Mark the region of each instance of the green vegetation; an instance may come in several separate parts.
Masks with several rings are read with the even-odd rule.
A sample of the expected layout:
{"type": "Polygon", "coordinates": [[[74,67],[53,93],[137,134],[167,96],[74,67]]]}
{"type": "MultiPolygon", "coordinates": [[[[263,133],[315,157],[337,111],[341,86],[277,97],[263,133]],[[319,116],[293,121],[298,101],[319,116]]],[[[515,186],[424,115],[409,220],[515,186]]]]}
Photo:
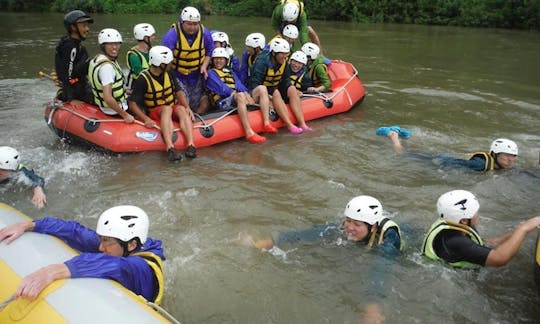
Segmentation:
{"type": "MultiPolygon", "coordinates": [[[[364,22],[387,23],[400,23],[465,26],[514,28],[525,29],[540,29],[540,0],[361,0],[305,0],[306,8],[310,19],[334,20],[364,22]]],[[[270,16],[273,8],[279,0],[178,0],[174,1],[168,0],[36,0],[32,1],[20,0],[0,0],[0,10],[7,11],[51,11],[66,12],[73,9],[81,9],[91,12],[118,13],[175,13],[185,6],[191,5],[200,9],[203,14],[215,14],[237,16],[270,16]]]]}

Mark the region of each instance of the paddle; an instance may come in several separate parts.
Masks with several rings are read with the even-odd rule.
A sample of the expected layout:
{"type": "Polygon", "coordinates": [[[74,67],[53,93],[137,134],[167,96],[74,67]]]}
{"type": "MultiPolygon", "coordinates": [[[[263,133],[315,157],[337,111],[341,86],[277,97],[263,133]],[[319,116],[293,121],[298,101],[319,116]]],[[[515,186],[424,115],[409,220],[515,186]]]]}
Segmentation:
{"type": "Polygon", "coordinates": [[[54,82],[58,81],[57,80],[56,74],[53,75],[52,72],[50,75],[42,71],[39,71],[38,74],[41,78],[46,78],[54,82]]]}

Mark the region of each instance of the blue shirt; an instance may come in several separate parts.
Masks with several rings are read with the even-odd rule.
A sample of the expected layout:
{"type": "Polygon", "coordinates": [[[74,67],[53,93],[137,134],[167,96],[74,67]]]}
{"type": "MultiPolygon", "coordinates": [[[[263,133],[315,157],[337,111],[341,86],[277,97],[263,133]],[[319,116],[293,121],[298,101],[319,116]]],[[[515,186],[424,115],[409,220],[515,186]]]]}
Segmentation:
{"type": "MultiPolygon", "coordinates": [[[[100,242],[98,234],[94,231],[74,221],[67,221],[55,218],[47,218],[36,220],[35,223],[34,232],[52,235],[59,238],[71,247],[82,253],[64,262],[71,274],[71,278],[98,278],[115,280],[136,294],[141,295],[148,300],[152,300],[154,296],[154,272],[142,257],[136,256],[119,257],[109,255],[99,252],[99,246],[100,242]]],[[[165,260],[162,247],[162,242],[148,237],[140,251],[145,251],[153,253],[165,260]]]]}
{"type": "MultiPolygon", "coordinates": [[[[232,94],[234,90],[225,84],[217,74],[214,70],[208,70],[208,78],[206,81],[206,87],[212,92],[219,95],[220,99],[216,103],[228,97],[232,94]]],[[[237,92],[247,92],[248,90],[240,80],[240,79],[233,70],[232,72],[233,78],[235,82],[235,87],[237,92]]]]}
{"type": "Polygon", "coordinates": [[[44,188],[45,182],[43,178],[37,175],[34,171],[29,169],[25,166],[23,164],[19,164],[16,171],[10,174],[9,177],[1,181],[0,180],[0,184],[4,184],[9,182],[11,180],[15,180],[18,182],[22,182],[28,185],[35,187],[39,187],[44,188]]]}

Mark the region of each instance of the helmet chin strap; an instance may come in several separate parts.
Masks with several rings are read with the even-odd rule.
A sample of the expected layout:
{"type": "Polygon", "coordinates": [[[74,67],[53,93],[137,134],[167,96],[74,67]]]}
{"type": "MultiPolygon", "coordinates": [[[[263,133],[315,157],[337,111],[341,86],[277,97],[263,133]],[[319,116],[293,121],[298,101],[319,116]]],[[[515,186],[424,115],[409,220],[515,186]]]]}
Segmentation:
{"type": "Polygon", "coordinates": [[[372,225],[368,224],[368,232],[369,230],[368,237],[365,239],[369,239],[368,243],[368,247],[371,248],[375,239],[376,235],[377,228],[376,224],[374,225],[372,225]]]}
{"type": "Polygon", "coordinates": [[[150,41],[150,37],[149,36],[145,36],[143,39],[143,41],[146,45],[147,43],[148,49],[149,51],[152,47],[152,45],[150,41]]]}

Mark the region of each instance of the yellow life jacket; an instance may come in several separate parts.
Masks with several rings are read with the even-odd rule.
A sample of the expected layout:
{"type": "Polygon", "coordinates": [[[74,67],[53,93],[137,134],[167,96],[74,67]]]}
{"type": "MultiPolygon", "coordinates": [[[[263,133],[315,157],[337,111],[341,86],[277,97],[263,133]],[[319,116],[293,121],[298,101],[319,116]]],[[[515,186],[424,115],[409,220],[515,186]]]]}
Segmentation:
{"type": "Polygon", "coordinates": [[[161,258],[155,254],[151,252],[137,252],[132,255],[142,257],[151,268],[154,272],[155,282],[153,298],[152,302],[158,305],[160,305],[162,301],[165,287],[165,283],[163,273],[163,263],[161,258]]]}
{"type": "MultiPolygon", "coordinates": [[[[236,90],[235,82],[234,79],[233,75],[229,70],[225,71],[223,70],[219,70],[215,68],[211,69],[216,73],[224,84],[230,88],[234,90],[236,90]]],[[[220,95],[215,93],[212,93],[212,99],[215,104],[219,99],[221,99],[220,95]]]]}
{"type": "Polygon", "coordinates": [[[204,27],[201,23],[196,36],[191,46],[189,44],[187,38],[182,31],[179,23],[175,23],[171,28],[175,28],[178,38],[173,53],[174,58],[172,64],[172,69],[177,71],[183,75],[187,75],[192,72],[198,70],[203,63],[206,56],[203,29],[204,31],[204,27]]]}
{"type": "Polygon", "coordinates": [[[127,88],[130,89],[132,85],[133,80],[137,79],[139,75],[134,72],[131,65],[130,60],[129,61],[130,54],[132,54],[138,57],[141,63],[142,69],[144,70],[148,69],[150,65],[148,61],[141,51],[136,45],[126,52],[126,60],[129,71],[127,84],[127,88]]]}
{"type": "Polygon", "coordinates": [[[496,166],[496,162],[494,158],[489,152],[482,151],[473,153],[469,159],[470,160],[477,157],[481,157],[485,159],[484,171],[492,171],[494,170],[496,166]]]}
{"type": "MultiPolygon", "coordinates": [[[[263,85],[267,87],[277,87],[279,84],[281,80],[285,70],[287,64],[285,59],[282,65],[277,69],[275,69],[271,67],[267,67],[264,80],[263,81],[263,85]]],[[[270,61],[273,54],[269,53],[270,59],[270,61]]]]}
{"type": "Polygon", "coordinates": [[[368,234],[370,235],[368,239],[368,246],[371,248],[376,239],[377,238],[378,238],[377,242],[377,246],[383,243],[384,235],[387,230],[391,228],[395,228],[397,231],[400,238],[400,250],[402,250],[404,246],[404,244],[400,230],[398,224],[388,218],[385,218],[381,221],[380,221],[376,232],[368,234]]]}
{"type": "Polygon", "coordinates": [[[89,65],[88,78],[94,96],[94,100],[96,104],[102,107],[107,107],[113,109],[105,102],[103,92],[103,86],[100,81],[98,73],[100,66],[106,63],[111,64],[114,69],[115,73],[115,77],[114,81],[112,85],[112,95],[114,99],[118,102],[124,102],[126,99],[126,91],[124,85],[124,75],[121,68],[116,60],[113,61],[106,58],[101,60],[97,61],[97,58],[101,55],[98,55],[90,61],[89,65]]]}
{"type": "Polygon", "coordinates": [[[175,95],[173,86],[173,82],[169,73],[165,70],[163,77],[163,84],[162,84],[156,80],[149,70],[145,70],[140,74],[145,80],[147,85],[145,94],[144,95],[144,103],[146,107],[150,109],[156,107],[156,106],[173,104],[175,101],[175,95]]]}
{"type": "Polygon", "coordinates": [[[328,69],[326,65],[326,64],[319,62],[320,63],[311,64],[311,66],[309,66],[308,72],[312,80],[313,84],[314,87],[318,87],[322,85],[322,83],[317,73],[316,72],[316,67],[320,65],[322,65],[328,74],[328,69]]]}
{"type": "Polygon", "coordinates": [[[302,91],[302,82],[306,72],[306,69],[302,69],[302,73],[299,75],[295,73],[291,73],[290,78],[291,84],[297,88],[298,90],[302,91]]]}
{"type": "MultiPolygon", "coordinates": [[[[438,261],[445,261],[439,257],[435,251],[433,244],[435,239],[442,231],[447,230],[452,230],[461,232],[465,234],[471,238],[471,240],[480,245],[484,245],[482,240],[480,236],[474,229],[469,226],[457,223],[448,222],[443,219],[439,219],[432,225],[425,237],[422,247],[422,254],[430,259],[438,261]]],[[[458,268],[479,268],[480,265],[464,261],[459,261],[457,262],[447,263],[452,266],[458,268]]]]}

